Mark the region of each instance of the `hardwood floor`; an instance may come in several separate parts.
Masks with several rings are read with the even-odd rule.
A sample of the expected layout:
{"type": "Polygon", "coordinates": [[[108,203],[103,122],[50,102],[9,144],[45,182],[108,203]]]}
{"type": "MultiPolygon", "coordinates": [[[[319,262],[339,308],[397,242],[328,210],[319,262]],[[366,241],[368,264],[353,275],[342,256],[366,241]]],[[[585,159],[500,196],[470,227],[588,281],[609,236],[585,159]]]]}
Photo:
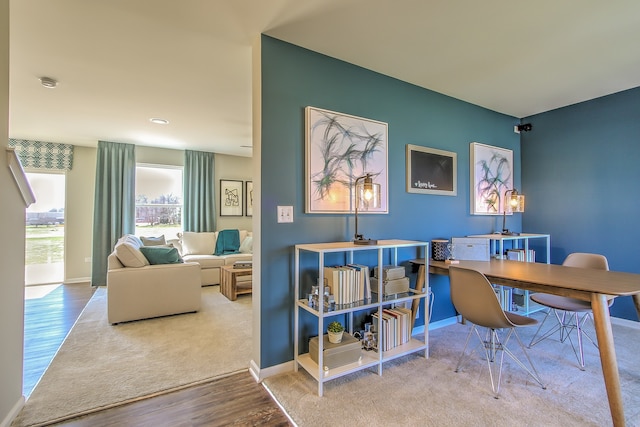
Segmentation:
{"type": "Polygon", "coordinates": [[[93,294],[95,290],[88,282],[79,284],[30,286],[25,289],[24,358],[23,381],[23,394],[28,397],[51,361],[71,328],[93,294]]]}
{"type": "Polygon", "coordinates": [[[156,427],[167,426],[288,426],[292,425],[262,385],[258,384],[247,371],[204,384],[178,391],[105,410],[54,425],[62,427],[152,426],[156,427]]]}
{"type": "MultiPolygon", "coordinates": [[[[244,426],[288,426],[293,425],[261,384],[257,383],[247,371],[207,383],[104,410],[54,425],[67,427],[104,426],[225,426],[229,425],[244,426]]],[[[59,285],[45,296],[25,299],[25,321],[24,396],[30,394],[66,336],[95,290],[90,284],[59,285]]],[[[44,287],[29,287],[25,294],[37,294],[39,290],[47,291],[44,287]]]]}

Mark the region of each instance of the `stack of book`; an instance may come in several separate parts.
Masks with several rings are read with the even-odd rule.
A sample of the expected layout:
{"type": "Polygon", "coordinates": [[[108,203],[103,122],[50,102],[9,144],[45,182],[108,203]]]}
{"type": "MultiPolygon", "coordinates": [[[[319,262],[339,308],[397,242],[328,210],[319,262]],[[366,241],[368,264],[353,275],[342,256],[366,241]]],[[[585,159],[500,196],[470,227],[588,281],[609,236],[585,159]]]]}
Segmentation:
{"type": "Polygon", "coordinates": [[[372,316],[375,328],[383,338],[381,342],[383,351],[387,351],[406,343],[411,339],[411,309],[399,306],[398,307],[385,309],[382,310],[382,322],[380,322],[379,316],[379,312],[375,312],[372,316]]]}
{"type": "Polygon", "coordinates": [[[252,268],[252,260],[245,260],[241,261],[238,261],[234,262],[233,267],[235,269],[247,269],[252,268]]]}
{"type": "Polygon", "coordinates": [[[356,264],[349,264],[342,266],[330,266],[324,267],[324,276],[326,285],[330,288],[330,292],[334,297],[335,305],[345,305],[352,304],[371,299],[371,289],[369,269],[367,266],[356,264]]]}
{"type": "Polygon", "coordinates": [[[527,262],[535,262],[535,252],[532,248],[526,251],[523,249],[509,249],[506,254],[508,260],[513,260],[527,262]]]}
{"type": "Polygon", "coordinates": [[[409,288],[409,278],[405,276],[405,267],[401,266],[385,266],[381,269],[375,268],[372,280],[373,293],[379,293],[379,281],[382,281],[382,294],[385,296],[393,295],[401,293],[408,292],[409,288]]]}

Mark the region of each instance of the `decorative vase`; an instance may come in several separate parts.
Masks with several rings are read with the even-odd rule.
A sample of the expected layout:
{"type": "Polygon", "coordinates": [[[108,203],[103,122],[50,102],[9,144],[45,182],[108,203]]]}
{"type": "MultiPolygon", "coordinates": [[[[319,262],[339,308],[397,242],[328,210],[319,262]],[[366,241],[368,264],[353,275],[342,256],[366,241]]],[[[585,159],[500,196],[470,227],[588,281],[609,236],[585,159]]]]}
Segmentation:
{"type": "Polygon", "coordinates": [[[342,339],[343,335],[343,331],[338,333],[334,332],[328,331],[328,336],[330,344],[331,343],[340,343],[342,339]]]}

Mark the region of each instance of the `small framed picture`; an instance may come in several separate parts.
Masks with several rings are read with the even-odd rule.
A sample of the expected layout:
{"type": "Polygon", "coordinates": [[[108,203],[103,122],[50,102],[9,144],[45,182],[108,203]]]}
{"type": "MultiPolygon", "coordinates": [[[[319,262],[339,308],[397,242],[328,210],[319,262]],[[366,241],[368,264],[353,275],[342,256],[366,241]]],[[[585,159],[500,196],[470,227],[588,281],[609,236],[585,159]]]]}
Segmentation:
{"type": "Polygon", "coordinates": [[[251,181],[246,181],[245,184],[245,215],[248,216],[252,216],[253,210],[253,182],[251,181]]]}
{"type": "Polygon", "coordinates": [[[453,196],[457,195],[457,153],[408,144],[406,147],[406,191],[410,193],[416,193],[453,196]]]}
{"type": "Polygon", "coordinates": [[[231,180],[224,180],[220,179],[220,216],[243,216],[243,210],[242,201],[243,199],[243,181],[231,180]]]}

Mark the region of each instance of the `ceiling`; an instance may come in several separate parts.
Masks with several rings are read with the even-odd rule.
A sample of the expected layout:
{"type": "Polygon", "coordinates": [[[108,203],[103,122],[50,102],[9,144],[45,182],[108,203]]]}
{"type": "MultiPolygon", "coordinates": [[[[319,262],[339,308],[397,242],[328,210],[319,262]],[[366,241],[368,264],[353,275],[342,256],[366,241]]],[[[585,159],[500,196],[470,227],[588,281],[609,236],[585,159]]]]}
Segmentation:
{"type": "Polygon", "coordinates": [[[251,157],[251,65],[252,46],[262,33],[495,111],[519,118],[640,86],[640,2],[636,0],[564,0],[512,1],[398,0],[128,0],[92,1],[78,0],[10,0],[10,137],[93,146],[100,140],[168,148],[200,150],[251,157]],[[59,80],[56,89],[43,88],[38,79],[43,75],[59,80]],[[152,117],[167,119],[170,124],[160,125],[149,122],[152,117]]]}

